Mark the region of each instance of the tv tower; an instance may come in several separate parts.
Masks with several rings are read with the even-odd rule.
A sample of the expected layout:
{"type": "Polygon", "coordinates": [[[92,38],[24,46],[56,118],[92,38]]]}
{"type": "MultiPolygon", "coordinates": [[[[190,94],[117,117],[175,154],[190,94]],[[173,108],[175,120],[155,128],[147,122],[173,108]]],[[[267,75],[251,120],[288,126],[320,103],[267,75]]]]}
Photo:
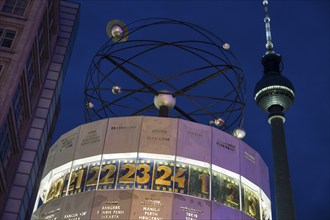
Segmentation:
{"type": "Polygon", "coordinates": [[[271,36],[270,23],[270,19],[268,15],[268,0],[264,0],[263,2],[265,13],[265,18],[264,18],[266,33],[266,46],[267,50],[265,55],[262,58],[262,64],[264,68],[264,77],[256,84],[255,91],[255,100],[258,106],[264,111],[268,112],[268,121],[271,126],[272,135],[273,157],[274,163],[275,185],[276,214],[278,219],[295,219],[295,213],[291,185],[291,181],[287,154],[286,147],[284,127],[285,117],[284,112],[290,107],[293,102],[295,97],[294,88],[291,82],[285,77],[281,73],[282,70],[280,66],[281,62],[281,56],[274,52],[271,36]]]}

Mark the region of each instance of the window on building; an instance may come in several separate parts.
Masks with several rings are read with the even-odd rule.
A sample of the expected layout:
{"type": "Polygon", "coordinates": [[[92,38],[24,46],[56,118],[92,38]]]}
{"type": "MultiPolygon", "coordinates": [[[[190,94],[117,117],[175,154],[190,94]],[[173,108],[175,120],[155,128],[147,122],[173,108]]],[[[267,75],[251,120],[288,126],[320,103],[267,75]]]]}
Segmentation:
{"type": "Polygon", "coordinates": [[[49,0],[48,5],[48,16],[49,26],[49,30],[53,31],[54,23],[54,15],[55,17],[54,8],[54,2],[53,0],[49,0]]]}
{"type": "Polygon", "coordinates": [[[5,170],[8,166],[9,160],[11,156],[11,146],[8,131],[8,127],[6,122],[5,122],[0,131],[0,155],[1,161],[5,170]]]}
{"type": "Polygon", "coordinates": [[[3,73],[4,65],[0,64],[0,83],[1,81],[2,75],[3,73]]]}
{"type": "Polygon", "coordinates": [[[13,105],[14,113],[16,124],[18,131],[21,127],[23,118],[23,110],[22,95],[20,85],[19,85],[16,90],[13,100],[13,105]]]}
{"type": "Polygon", "coordinates": [[[26,62],[26,70],[27,76],[28,88],[30,97],[32,96],[33,92],[34,83],[33,85],[35,75],[34,73],[33,62],[33,58],[32,49],[31,51],[26,62]]]}
{"type": "Polygon", "coordinates": [[[12,46],[16,33],[16,31],[11,30],[4,28],[0,28],[0,47],[12,48],[10,47],[12,46]]]}
{"type": "Polygon", "coordinates": [[[17,15],[22,16],[23,16],[29,1],[30,0],[4,0],[3,4],[2,5],[1,12],[3,12],[17,15]]]}
{"type": "Polygon", "coordinates": [[[45,48],[44,43],[45,45],[44,40],[44,30],[43,23],[41,23],[38,29],[38,39],[39,53],[39,57],[42,58],[43,58],[44,52],[44,46],[45,48]]]}

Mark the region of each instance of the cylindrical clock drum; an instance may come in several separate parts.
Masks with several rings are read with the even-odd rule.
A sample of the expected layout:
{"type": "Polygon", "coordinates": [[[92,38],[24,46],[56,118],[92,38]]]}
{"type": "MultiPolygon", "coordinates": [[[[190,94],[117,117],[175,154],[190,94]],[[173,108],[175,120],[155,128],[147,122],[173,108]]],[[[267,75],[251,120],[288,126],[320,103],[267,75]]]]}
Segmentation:
{"type": "Polygon", "coordinates": [[[187,220],[208,219],[271,219],[271,210],[268,168],[258,153],[241,140],[216,128],[180,119],[159,117],[133,116],[127,117],[109,118],[81,125],[62,135],[50,149],[43,174],[32,219],[62,219],[71,220],[94,219],[129,219],[152,220],[183,219],[187,220]]]}

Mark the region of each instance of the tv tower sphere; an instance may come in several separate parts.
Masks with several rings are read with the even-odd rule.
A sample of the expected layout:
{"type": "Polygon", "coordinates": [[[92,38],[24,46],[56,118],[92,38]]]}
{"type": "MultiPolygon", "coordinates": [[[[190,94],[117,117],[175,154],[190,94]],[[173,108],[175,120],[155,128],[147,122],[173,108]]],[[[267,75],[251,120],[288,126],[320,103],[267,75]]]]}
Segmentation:
{"type": "Polygon", "coordinates": [[[281,56],[277,54],[273,53],[267,53],[262,59],[262,63],[264,67],[264,75],[262,79],[256,84],[255,89],[255,99],[258,106],[265,112],[269,112],[269,108],[276,105],[282,107],[282,111],[286,111],[290,107],[294,100],[295,95],[294,94],[294,88],[291,82],[284,76],[280,74],[280,68],[281,56]]]}
{"type": "Polygon", "coordinates": [[[144,115],[155,116],[166,107],[160,108],[159,103],[171,99],[172,103],[162,116],[180,118],[204,124],[221,119],[223,123],[212,123],[212,126],[217,126],[221,129],[230,133],[235,129],[242,127],[244,114],[246,93],[244,76],[236,58],[232,52],[229,43],[220,39],[219,37],[202,27],[191,23],[165,18],[152,18],[135,21],[127,25],[120,20],[113,20],[109,22],[106,29],[109,39],[99,50],[94,57],[87,74],[85,86],[85,103],[93,104],[94,108],[85,108],[85,118],[87,122],[111,117],[144,115]],[[172,91],[170,96],[162,93],[162,91],[172,91]],[[153,97],[157,97],[155,106],[153,97]]]}

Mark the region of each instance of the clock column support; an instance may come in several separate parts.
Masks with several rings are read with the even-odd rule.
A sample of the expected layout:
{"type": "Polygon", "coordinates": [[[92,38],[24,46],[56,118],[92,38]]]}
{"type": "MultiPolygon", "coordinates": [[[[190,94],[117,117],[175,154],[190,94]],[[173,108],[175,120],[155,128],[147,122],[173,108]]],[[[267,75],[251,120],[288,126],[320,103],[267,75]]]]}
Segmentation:
{"type": "Polygon", "coordinates": [[[162,117],[168,117],[169,113],[169,107],[164,105],[162,105],[161,107],[160,105],[159,112],[159,116],[162,117]]]}

